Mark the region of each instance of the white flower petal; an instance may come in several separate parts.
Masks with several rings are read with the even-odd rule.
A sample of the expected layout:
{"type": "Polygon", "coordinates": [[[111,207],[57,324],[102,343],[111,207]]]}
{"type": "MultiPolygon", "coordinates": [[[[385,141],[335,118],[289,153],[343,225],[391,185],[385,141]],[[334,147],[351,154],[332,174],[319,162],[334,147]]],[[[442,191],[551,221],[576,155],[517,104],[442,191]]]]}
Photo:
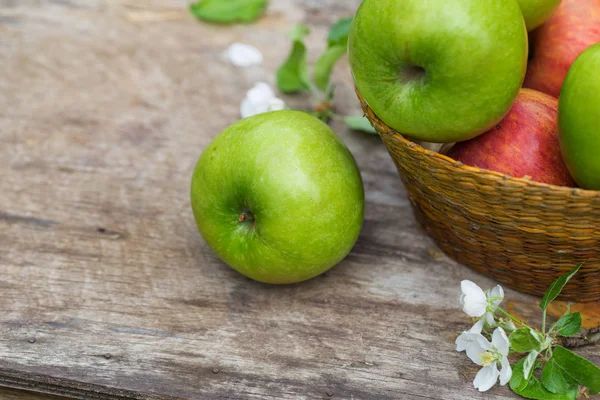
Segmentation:
{"type": "Polygon", "coordinates": [[[263,82],[257,82],[248,92],[241,104],[240,111],[242,118],[246,118],[251,116],[269,111],[272,103],[278,99],[269,85],[263,82]]]}
{"type": "Polygon", "coordinates": [[[284,101],[282,99],[278,98],[273,98],[269,103],[268,111],[275,111],[284,110],[286,106],[284,101]]]}
{"type": "Polygon", "coordinates": [[[509,340],[505,333],[503,329],[499,327],[493,332],[492,339],[492,344],[498,351],[502,356],[507,356],[509,351],[509,340]]]}
{"type": "Polygon", "coordinates": [[[456,351],[461,352],[472,346],[476,346],[472,353],[478,352],[477,351],[481,350],[481,345],[479,344],[478,337],[481,336],[480,333],[476,333],[468,331],[464,332],[458,336],[455,342],[456,346],[456,351]]]}
{"type": "Polygon", "coordinates": [[[456,350],[457,352],[461,352],[465,350],[472,342],[473,341],[468,340],[468,332],[464,332],[460,335],[459,335],[455,341],[456,346],[456,350]]]}
{"type": "Polygon", "coordinates": [[[458,336],[455,342],[456,346],[456,351],[460,352],[472,348],[472,350],[469,350],[469,354],[476,354],[478,358],[479,350],[481,350],[481,346],[477,342],[476,338],[478,334],[473,334],[468,332],[464,332],[458,336]]]}
{"type": "Polygon", "coordinates": [[[489,326],[494,326],[495,322],[495,320],[493,314],[489,312],[486,312],[485,316],[485,320],[489,326]]]}
{"type": "Polygon", "coordinates": [[[478,285],[473,282],[469,280],[464,280],[462,281],[461,282],[461,289],[462,293],[466,296],[475,296],[486,295],[483,291],[478,285]]]}
{"type": "Polygon", "coordinates": [[[471,333],[476,333],[480,334],[482,332],[484,325],[485,322],[484,319],[480,319],[480,320],[476,322],[473,326],[468,332],[471,333]]]}
{"type": "Polygon", "coordinates": [[[461,289],[463,296],[461,299],[462,306],[465,313],[472,317],[480,317],[486,312],[487,304],[487,299],[485,294],[481,288],[471,281],[467,280],[463,280],[461,283],[461,289]]]}
{"type": "Polygon", "coordinates": [[[498,285],[490,291],[490,298],[497,298],[497,300],[492,301],[492,304],[497,307],[502,301],[504,298],[504,292],[503,288],[499,285],[498,285]]]}
{"type": "Polygon", "coordinates": [[[240,109],[240,113],[242,118],[246,118],[260,113],[261,112],[258,106],[254,103],[248,99],[247,98],[242,101],[240,109]]]}
{"type": "Polygon", "coordinates": [[[463,307],[463,311],[470,317],[481,317],[485,312],[486,305],[484,301],[475,300],[471,299],[467,296],[465,300],[465,304],[463,307]]]}
{"type": "Polygon", "coordinates": [[[261,65],[263,61],[263,57],[260,51],[256,48],[252,46],[246,44],[238,43],[234,43],[225,51],[225,56],[234,66],[241,67],[248,67],[257,65],[261,65]]]}
{"type": "Polygon", "coordinates": [[[263,82],[258,82],[247,92],[247,97],[254,102],[259,103],[263,103],[268,104],[268,102],[276,97],[274,92],[272,88],[267,83],[263,82]]]}
{"type": "Polygon", "coordinates": [[[507,384],[510,380],[512,376],[512,370],[511,368],[507,357],[503,357],[501,360],[501,364],[500,383],[503,386],[507,384]]]}
{"type": "Polygon", "coordinates": [[[481,356],[485,351],[492,350],[492,346],[489,342],[482,334],[467,333],[462,334],[467,336],[462,339],[469,343],[465,349],[467,355],[474,363],[478,365],[482,365],[483,361],[481,356]]]}
{"type": "Polygon", "coordinates": [[[495,385],[497,381],[500,374],[497,367],[495,362],[488,366],[481,369],[477,374],[475,378],[473,383],[475,388],[481,392],[485,392],[495,385]]]}
{"type": "Polygon", "coordinates": [[[464,305],[464,304],[466,296],[463,292],[460,297],[460,301],[461,309],[464,305]]]}

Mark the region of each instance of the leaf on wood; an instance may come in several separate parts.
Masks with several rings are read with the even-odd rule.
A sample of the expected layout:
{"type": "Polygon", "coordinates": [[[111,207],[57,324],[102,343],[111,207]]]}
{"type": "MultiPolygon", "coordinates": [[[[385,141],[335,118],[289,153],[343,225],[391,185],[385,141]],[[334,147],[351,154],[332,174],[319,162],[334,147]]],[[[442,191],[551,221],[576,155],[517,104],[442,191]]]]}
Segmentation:
{"type": "Polygon", "coordinates": [[[552,359],[554,362],[554,368],[560,371],[562,375],[567,382],[574,382],[582,386],[589,388],[591,395],[600,393],[600,368],[588,360],[580,356],[561,346],[556,346],[553,352],[552,359]]]}
{"type": "Polygon", "coordinates": [[[285,93],[291,93],[304,90],[309,90],[311,86],[308,75],[307,50],[303,40],[305,36],[309,34],[309,29],[304,25],[297,25],[290,33],[290,37],[293,41],[292,49],[287,59],[284,63],[277,71],[276,75],[277,85],[280,90],[285,93]]]}
{"type": "Polygon", "coordinates": [[[552,357],[544,367],[542,374],[542,383],[545,388],[549,391],[553,393],[565,393],[577,386],[574,381],[563,375],[562,370],[559,366],[557,366],[556,362],[552,357]]]}
{"type": "Polygon", "coordinates": [[[262,14],[265,9],[267,4],[267,0],[202,0],[189,5],[191,13],[200,20],[217,23],[229,24],[241,22],[246,23],[253,22],[262,14]]]}
{"type": "Polygon", "coordinates": [[[333,47],[341,45],[346,46],[348,41],[349,32],[353,18],[349,17],[338,20],[331,29],[328,36],[328,47],[333,47]]]}
{"type": "Polygon", "coordinates": [[[318,88],[324,91],[328,89],[332,72],[335,65],[342,56],[346,54],[346,46],[335,46],[330,48],[329,48],[320,56],[315,65],[314,76],[315,83],[318,88]]]}
{"type": "Polygon", "coordinates": [[[367,118],[363,116],[348,116],[343,118],[349,128],[353,130],[366,132],[373,134],[377,134],[376,130],[372,126],[367,118]]]}
{"type": "Polygon", "coordinates": [[[526,358],[522,358],[513,368],[513,373],[510,382],[510,388],[517,394],[529,399],[540,400],[576,400],[580,392],[576,388],[564,394],[556,394],[548,391],[536,377],[532,374],[528,380],[524,375],[524,365],[526,358]]]}

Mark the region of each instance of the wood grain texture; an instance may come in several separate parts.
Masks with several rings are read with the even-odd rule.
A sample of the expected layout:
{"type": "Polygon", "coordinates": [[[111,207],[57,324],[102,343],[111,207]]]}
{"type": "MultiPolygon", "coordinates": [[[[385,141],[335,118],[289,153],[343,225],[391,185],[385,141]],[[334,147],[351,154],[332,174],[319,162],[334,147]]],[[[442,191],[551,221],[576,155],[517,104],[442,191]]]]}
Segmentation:
{"type": "MultiPolygon", "coordinates": [[[[392,161],[378,138],[344,130],[343,125],[333,124],[356,157],[364,179],[367,199],[366,218],[362,235],[349,257],[325,275],[296,286],[269,286],[252,282],[223,265],[208,249],[197,232],[190,209],[189,184],[193,167],[204,146],[221,130],[239,118],[238,106],[246,91],[259,79],[273,83],[274,72],[290,48],[286,32],[294,23],[307,22],[314,29],[308,43],[312,62],[322,49],[329,24],[338,17],[350,15],[359,1],[277,1],[257,24],[226,27],[198,23],[186,14],[184,1],[154,0],[143,2],[119,0],[0,0],[0,275],[0,385],[88,399],[473,399],[513,399],[508,388],[496,388],[484,395],[471,388],[476,369],[465,356],[454,352],[454,338],[469,325],[458,306],[459,281],[468,278],[490,288],[494,282],[445,258],[418,228],[392,161]],[[256,45],[265,56],[265,66],[238,70],[221,59],[222,51],[234,40],[256,45]]],[[[340,112],[360,113],[345,63],[336,72],[340,112]]],[[[513,305],[527,318],[537,311],[536,299],[507,290],[513,305]]],[[[307,107],[308,97],[286,98],[292,106],[307,107]]],[[[600,364],[598,349],[584,349],[582,353],[600,364]]]]}
{"type": "Polygon", "coordinates": [[[68,398],[60,396],[57,396],[20,390],[5,388],[0,388],[0,399],[3,400],[64,400],[68,398]]]}

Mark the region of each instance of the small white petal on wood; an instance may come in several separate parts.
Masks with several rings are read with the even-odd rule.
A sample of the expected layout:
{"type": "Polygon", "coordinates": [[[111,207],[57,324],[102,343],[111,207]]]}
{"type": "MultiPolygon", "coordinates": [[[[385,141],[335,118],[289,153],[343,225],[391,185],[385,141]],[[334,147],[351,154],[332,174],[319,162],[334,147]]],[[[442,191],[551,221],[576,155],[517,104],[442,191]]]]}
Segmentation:
{"type": "Polygon", "coordinates": [[[234,66],[239,67],[247,67],[261,65],[263,62],[263,56],[261,52],[256,48],[250,45],[245,44],[241,43],[233,43],[225,52],[225,56],[234,66]]]}

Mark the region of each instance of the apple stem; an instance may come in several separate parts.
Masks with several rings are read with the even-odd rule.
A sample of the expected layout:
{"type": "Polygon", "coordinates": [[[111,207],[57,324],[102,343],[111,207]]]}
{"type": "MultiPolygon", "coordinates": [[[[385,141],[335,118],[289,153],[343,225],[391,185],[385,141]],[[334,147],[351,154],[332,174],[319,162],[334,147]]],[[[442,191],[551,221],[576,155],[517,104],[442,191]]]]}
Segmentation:
{"type": "Polygon", "coordinates": [[[252,213],[248,210],[244,210],[240,215],[238,219],[238,223],[239,221],[240,223],[248,221],[248,222],[252,222],[254,221],[254,217],[252,213]]]}

